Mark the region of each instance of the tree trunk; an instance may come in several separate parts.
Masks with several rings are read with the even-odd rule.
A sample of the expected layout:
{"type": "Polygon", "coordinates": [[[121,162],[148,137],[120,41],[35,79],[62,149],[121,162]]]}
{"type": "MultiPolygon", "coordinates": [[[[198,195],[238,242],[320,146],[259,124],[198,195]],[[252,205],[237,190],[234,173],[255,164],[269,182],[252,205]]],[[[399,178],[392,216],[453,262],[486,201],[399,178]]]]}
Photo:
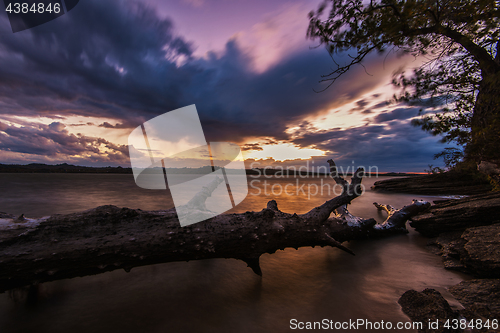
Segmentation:
{"type": "MultiPolygon", "coordinates": [[[[411,217],[428,208],[430,204],[419,200],[399,210],[386,206],[375,204],[378,208],[387,210],[390,214],[384,223],[378,225],[375,220],[353,217],[345,206],[362,193],[361,181],[365,170],[359,169],[349,183],[337,175],[332,175],[337,183],[345,188],[342,194],[301,215],[281,212],[273,199],[262,211],[220,215],[205,221],[185,227],[180,227],[175,209],[150,212],[112,206],[103,206],[83,212],[65,215],[56,215],[42,219],[28,219],[23,216],[15,218],[6,214],[0,215],[0,224],[3,228],[0,233],[0,292],[10,289],[55,280],[96,274],[119,269],[129,270],[133,267],[166,262],[214,258],[233,258],[243,260],[258,274],[262,274],[259,264],[259,257],[264,253],[273,253],[286,247],[321,246],[333,246],[350,253],[341,243],[350,240],[385,236],[397,233],[406,233],[405,223],[411,217]]],[[[334,163],[330,161],[331,171],[336,171],[334,163]]]]}
{"type": "Polygon", "coordinates": [[[475,103],[473,115],[471,121],[471,142],[466,148],[466,154],[468,158],[473,160],[478,163],[482,160],[489,161],[500,161],[500,71],[489,74],[483,74],[483,78],[480,84],[478,95],[475,103]]]}

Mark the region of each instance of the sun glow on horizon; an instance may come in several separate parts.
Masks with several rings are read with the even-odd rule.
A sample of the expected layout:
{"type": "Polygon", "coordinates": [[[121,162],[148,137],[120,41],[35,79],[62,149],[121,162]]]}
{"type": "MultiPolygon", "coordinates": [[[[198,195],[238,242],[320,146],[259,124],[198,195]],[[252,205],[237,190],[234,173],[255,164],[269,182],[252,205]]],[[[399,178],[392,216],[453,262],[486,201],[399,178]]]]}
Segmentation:
{"type": "Polygon", "coordinates": [[[280,143],[276,144],[270,144],[262,146],[262,150],[251,150],[244,152],[245,159],[273,159],[277,161],[293,160],[298,159],[308,159],[314,156],[325,156],[325,152],[321,150],[312,148],[301,148],[294,145],[290,143],[280,143]]]}

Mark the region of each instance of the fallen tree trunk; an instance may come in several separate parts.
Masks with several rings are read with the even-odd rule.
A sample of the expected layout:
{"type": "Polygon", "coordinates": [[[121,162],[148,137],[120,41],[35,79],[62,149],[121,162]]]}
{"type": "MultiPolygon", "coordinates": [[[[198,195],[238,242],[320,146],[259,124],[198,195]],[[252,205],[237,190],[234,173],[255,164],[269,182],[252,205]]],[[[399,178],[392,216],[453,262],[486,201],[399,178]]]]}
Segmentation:
{"type": "MultiPolygon", "coordinates": [[[[329,160],[333,179],[344,187],[343,193],[304,214],[291,214],[280,211],[275,200],[270,201],[264,209],[258,212],[248,212],[240,214],[223,214],[193,225],[180,227],[175,209],[150,212],[112,206],[103,206],[83,212],[65,215],[55,215],[42,219],[27,219],[23,216],[16,218],[5,214],[0,216],[0,221],[4,230],[0,230],[0,292],[10,289],[55,280],[96,274],[119,269],[129,271],[132,267],[175,261],[184,261],[213,258],[233,258],[245,261],[256,274],[262,275],[258,258],[265,253],[273,253],[286,247],[321,246],[333,246],[353,254],[340,243],[350,240],[378,237],[407,232],[405,224],[409,218],[428,208],[431,204],[421,201],[415,201],[399,210],[376,204],[376,206],[390,211],[387,220],[379,225],[375,220],[353,217],[345,206],[362,193],[361,181],[364,174],[364,169],[358,169],[349,183],[337,175],[335,164],[329,160]]],[[[204,205],[201,201],[198,208],[202,210],[204,205]]]]}

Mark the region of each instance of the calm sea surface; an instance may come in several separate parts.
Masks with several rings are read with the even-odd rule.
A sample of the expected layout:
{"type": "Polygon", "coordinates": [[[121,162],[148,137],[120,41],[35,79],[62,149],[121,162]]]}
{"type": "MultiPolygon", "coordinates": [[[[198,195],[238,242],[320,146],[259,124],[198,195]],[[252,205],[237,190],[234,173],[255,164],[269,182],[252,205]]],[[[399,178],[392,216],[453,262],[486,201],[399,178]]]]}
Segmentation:
{"type": "MultiPolygon", "coordinates": [[[[353,256],[334,248],[311,248],[289,249],[261,257],[262,278],[256,275],[241,261],[230,259],[219,259],[171,263],[134,268],[129,274],[121,270],[99,275],[46,283],[40,286],[35,302],[21,292],[0,294],[0,332],[212,332],[216,333],[249,332],[290,332],[290,319],[301,321],[319,321],[326,319],[340,322],[361,319],[373,322],[387,322],[410,321],[401,311],[397,299],[408,289],[436,288],[447,295],[446,288],[468,277],[443,269],[440,258],[424,248],[427,240],[412,230],[410,234],[377,240],[355,241],[345,244],[357,254],[353,256]]],[[[170,209],[173,205],[168,191],[139,189],[135,184],[132,175],[98,174],[0,174],[0,211],[34,217],[79,211],[106,204],[146,210],[170,209]]],[[[327,178],[249,178],[251,185],[248,197],[231,212],[241,212],[264,209],[268,200],[275,199],[280,209],[287,212],[303,213],[320,204],[332,196],[331,180],[327,178]]],[[[366,178],[363,182],[368,190],[353,202],[349,210],[355,215],[383,220],[385,216],[374,208],[373,202],[390,204],[398,208],[410,203],[413,198],[431,201],[440,197],[377,193],[369,189],[378,178],[366,178]]]]}

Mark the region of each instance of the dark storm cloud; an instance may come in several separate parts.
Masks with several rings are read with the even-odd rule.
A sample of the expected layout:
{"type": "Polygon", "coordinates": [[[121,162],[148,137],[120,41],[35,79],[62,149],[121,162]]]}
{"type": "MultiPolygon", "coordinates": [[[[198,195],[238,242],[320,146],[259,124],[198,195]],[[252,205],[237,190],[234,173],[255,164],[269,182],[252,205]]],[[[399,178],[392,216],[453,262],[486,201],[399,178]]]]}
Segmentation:
{"type": "Polygon", "coordinates": [[[408,119],[412,117],[418,116],[419,112],[418,109],[412,108],[397,108],[395,109],[387,112],[381,113],[374,117],[373,120],[377,123],[382,123],[394,120],[408,119]]]}
{"type": "Polygon", "coordinates": [[[313,146],[317,147],[321,146],[325,148],[324,144],[334,139],[336,143],[342,142],[349,145],[353,144],[352,138],[354,138],[356,142],[369,140],[384,132],[384,126],[380,125],[368,126],[356,127],[344,130],[339,128],[314,132],[308,132],[297,138],[294,138],[291,142],[300,146],[313,146]]]}
{"type": "Polygon", "coordinates": [[[446,104],[446,96],[442,96],[444,97],[434,97],[418,99],[413,100],[409,102],[408,101],[408,105],[414,106],[418,106],[422,108],[438,108],[446,104]]]}
{"type": "Polygon", "coordinates": [[[246,144],[242,146],[241,145],[241,150],[244,151],[253,150],[262,151],[263,149],[261,145],[256,143],[251,143],[253,144],[246,144]]]}
{"type": "Polygon", "coordinates": [[[125,124],[121,123],[117,123],[114,125],[113,125],[108,122],[104,122],[97,127],[100,127],[108,128],[123,129],[133,128],[136,126],[132,125],[132,126],[125,124]]]}
{"type": "Polygon", "coordinates": [[[377,109],[387,107],[388,104],[390,104],[386,101],[385,101],[378,103],[372,106],[371,105],[371,109],[377,109]]]}
{"type": "MultiPolygon", "coordinates": [[[[325,113],[331,108],[359,98],[376,86],[386,75],[378,66],[383,58],[376,55],[369,57],[365,65],[370,71],[371,77],[360,67],[354,68],[322,94],[314,92],[326,86],[317,82],[333,64],[326,51],[319,49],[293,53],[265,72],[257,73],[249,69],[252,59],[241,50],[236,39],[229,41],[221,54],[210,54],[206,59],[193,59],[191,44],[175,34],[172,20],[159,18],[152,9],[132,1],[123,2],[112,0],[85,0],[67,15],[37,28],[14,34],[0,34],[0,99],[2,103],[0,111],[4,116],[35,116],[54,117],[78,115],[104,118],[97,126],[111,130],[119,128],[133,128],[155,116],[186,105],[196,104],[208,141],[226,141],[241,142],[248,137],[266,137],[272,142],[279,140],[296,143],[302,147],[314,145],[322,149],[332,149],[341,142],[349,145],[351,150],[364,148],[369,152],[371,145],[387,144],[399,153],[398,138],[376,139],[379,134],[400,133],[399,129],[388,126],[366,126],[361,129],[335,130],[306,134],[292,141],[285,131],[288,126],[303,122],[304,129],[309,125],[302,121],[304,117],[325,113]]],[[[96,158],[104,158],[98,147],[107,147],[114,161],[123,160],[126,153],[124,146],[117,146],[103,139],[71,135],[57,123],[53,125],[23,125],[19,127],[10,126],[0,133],[0,148],[6,151],[53,156],[90,154],[96,158]]],[[[374,117],[377,123],[409,118],[411,109],[399,109],[374,117]]],[[[357,106],[361,112],[368,113],[370,100],[359,100],[357,106]]],[[[338,56],[337,63],[348,59],[348,55],[338,56]]],[[[389,149],[381,155],[387,158],[389,149]]]]}
{"type": "MultiPolygon", "coordinates": [[[[0,57],[3,65],[0,69],[0,96],[4,102],[2,114],[29,115],[78,115],[104,117],[118,120],[119,128],[132,128],[156,115],[190,104],[196,104],[209,140],[221,140],[242,141],[245,137],[266,136],[284,139],[286,126],[308,115],[325,111],[337,98],[354,99],[378,83],[376,78],[366,75],[361,68],[351,71],[336,86],[319,95],[312,90],[323,88],[317,81],[333,63],[324,50],[305,50],[289,57],[263,74],[250,71],[251,59],[240,50],[236,40],[229,41],[222,55],[213,54],[207,59],[191,59],[191,44],[173,34],[173,23],[168,19],[159,19],[152,9],[131,1],[124,7],[121,2],[89,0],[84,2],[69,14],[37,28],[15,34],[1,34],[0,41],[3,47],[0,57]]],[[[117,125],[102,122],[102,127],[117,129],[117,125]]],[[[377,60],[375,56],[367,65],[377,60]]]]}
{"type": "Polygon", "coordinates": [[[420,129],[410,125],[408,121],[395,120],[389,125],[368,125],[346,129],[337,129],[315,133],[310,133],[291,141],[299,145],[307,145],[331,152],[327,154],[335,159],[336,163],[347,166],[354,161],[356,165],[369,166],[377,166],[380,172],[395,171],[402,171],[423,172],[429,163],[437,163],[432,161],[432,156],[440,152],[443,148],[436,138],[430,136],[420,129]]]}
{"type": "Polygon", "coordinates": [[[39,155],[50,158],[63,160],[68,157],[79,156],[86,156],[89,160],[96,161],[106,161],[113,164],[120,163],[126,163],[128,159],[128,150],[127,146],[121,145],[117,145],[102,138],[91,137],[87,136],[70,134],[66,129],[64,124],[58,122],[54,122],[48,125],[36,123],[26,125],[21,127],[11,126],[4,124],[0,124],[0,150],[16,153],[39,155]],[[108,150],[105,154],[98,148],[105,148],[108,150]]]}
{"type": "Polygon", "coordinates": [[[351,113],[358,111],[363,111],[365,108],[369,103],[366,99],[362,99],[360,100],[359,100],[354,104],[357,105],[348,112],[351,113]]]}
{"type": "Polygon", "coordinates": [[[377,94],[370,95],[372,96],[362,98],[355,103],[355,107],[350,109],[348,113],[353,113],[357,112],[365,114],[369,114],[375,112],[373,111],[384,107],[386,107],[391,104],[389,101],[385,101],[379,102],[379,98],[380,96],[381,95],[377,94]],[[371,104],[373,103],[376,102],[376,104],[372,105],[371,104]]]}
{"type": "Polygon", "coordinates": [[[88,126],[95,126],[95,124],[91,122],[88,122],[84,124],[67,124],[67,126],[75,127],[88,126]]]}
{"type": "Polygon", "coordinates": [[[71,13],[37,28],[15,34],[0,34],[1,51],[0,56],[3,64],[0,70],[0,96],[11,107],[3,108],[1,112],[29,115],[49,113],[88,115],[116,118],[143,119],[155,114],[179,107],[178,100],[185,75],[173,62],[179,57],[188,58],[191,53],[189,44],[174,35],[171,21],[159,19],[153,10],[132,1],[123,6],[123,2],[111,1],[84,1],[71,13]]]}
{"type": "MultiPolygon", "coordinates": [[[[378,84],[377,79],[367,75],[362,68],[356,68],[338,81],[336,85],[321,93],[314,92],[313,88],[319,89],[324,86],[318,83],[318,79],[331,65],[331,60],[323,50],[307,51],[293,55],[263,73],[258,74],[245,71],[247,61],[239,49],[236,40],[228,43],[223,57],[204,62],[203,67],[207,69],[201,72],[196,80],[205,84],[196,86],[197,92],[191,95],[197,107],[209,141],[223,140],[238,141],[242,138],[259,136],[270,137],[280,140],[286,140],[288,136],[285,131],[289,125],[295,126],[305,117],[325,113],[333,107],[342,105],[345,100],[351,100],[361,97],[364,93],[378,84]]],[[[375,63],[379,59],[375,56],[369,59],[369,63],[375,63]]]]}

